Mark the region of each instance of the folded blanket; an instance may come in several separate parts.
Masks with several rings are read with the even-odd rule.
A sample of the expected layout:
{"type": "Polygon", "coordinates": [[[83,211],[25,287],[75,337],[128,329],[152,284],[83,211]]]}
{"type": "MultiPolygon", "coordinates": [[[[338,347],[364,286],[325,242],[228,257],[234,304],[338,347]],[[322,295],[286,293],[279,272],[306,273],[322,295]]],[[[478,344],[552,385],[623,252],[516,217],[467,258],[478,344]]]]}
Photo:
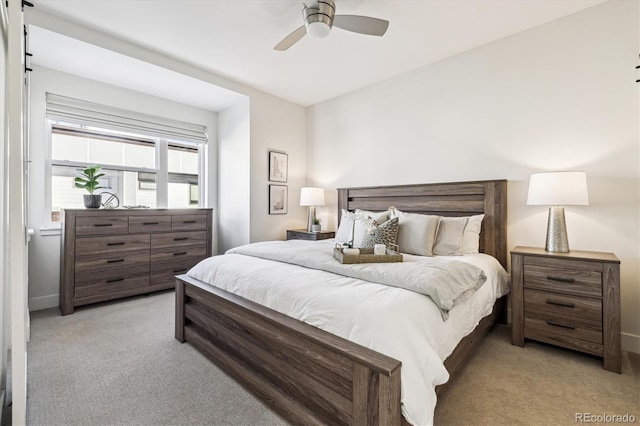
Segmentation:
{"type": "Polygon", "coordinates": [[[272,241],[250,244],[229,250],[226,254],[241,254],[325,271],[388,286],[398,287],[428,296],[432,299],[439,309],[444,320],[448,319],[448,311],[478,289],[486,280],[486,275],[479,267],[464,262],[436,257],[426,257],[422,260],[410,262],[353,264],[341,264],[333,256],[333,245],[300,240],[272,241]]]}

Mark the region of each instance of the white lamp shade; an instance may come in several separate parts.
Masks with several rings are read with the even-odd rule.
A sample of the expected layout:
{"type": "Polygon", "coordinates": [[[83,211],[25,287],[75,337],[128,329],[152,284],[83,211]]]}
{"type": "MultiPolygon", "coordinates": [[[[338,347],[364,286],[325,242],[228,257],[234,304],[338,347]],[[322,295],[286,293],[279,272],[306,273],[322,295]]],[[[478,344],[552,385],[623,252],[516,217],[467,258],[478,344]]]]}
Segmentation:
{"type": "Polygon", "coordinates": [[[302,187],[300,195],[300,206],[324,206],[325,202],[325,193],[323,188],[313,187],[302,187]]]}
{"type": "Polygon", "coordinates": [[[586,177],[585,172],[549,172],[533,174],[530,177],[527,204],[532,205],[562,206],[571,205],[589,205],[586,177]]]}

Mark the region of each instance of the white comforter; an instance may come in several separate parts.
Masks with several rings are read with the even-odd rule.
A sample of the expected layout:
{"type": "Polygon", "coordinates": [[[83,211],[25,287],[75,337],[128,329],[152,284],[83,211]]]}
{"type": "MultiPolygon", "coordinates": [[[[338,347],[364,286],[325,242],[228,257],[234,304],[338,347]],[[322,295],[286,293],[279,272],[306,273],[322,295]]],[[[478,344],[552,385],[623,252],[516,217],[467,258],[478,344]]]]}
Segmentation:
{"type": "MultiPolygon", "coordinates": [[[[372,349],[401,361],[401,397],[403,414],[410,423],[418,425],[432,424],[436,401],[435,386],[446,382],[450,377],[443,364],[462,338],[471,332],[482,318],[490,313],[495,300],[508,292],[508,275],[495,258],[482,254],[458,256],[454,258],[481,267],[487,276],[487,282],[474,294],[460,303],[449,312],[449,320],[443,321],[439,310],[429,297],[404,289],[377,284],[331,273],[239,254],[228,254],[205,259],[188,272],[190,276],[372,349]]],[[[420,261],[421,257],[404,255],[404,262],[420,261]]],[[[324,244],[331,248],[334,243],[326,240],[307,244],[324,244]]],[[[301,244],[294,240],[291,244],[301,244]]]]}

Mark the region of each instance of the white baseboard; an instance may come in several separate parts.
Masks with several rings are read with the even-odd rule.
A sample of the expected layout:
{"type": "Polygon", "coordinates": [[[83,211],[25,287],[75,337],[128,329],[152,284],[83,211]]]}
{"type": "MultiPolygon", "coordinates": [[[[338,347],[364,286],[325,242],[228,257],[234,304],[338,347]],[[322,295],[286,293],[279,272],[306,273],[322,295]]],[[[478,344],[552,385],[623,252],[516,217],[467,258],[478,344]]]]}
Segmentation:
{"type": "Polygon", "coordinates": [[[621,346],[622,350],[637,353],[635,354],[640,354],[640,336],[627,333],[621,333],[621,346]]]}
{"type": "Polygon", "coordinates": [[[35,311],[57,307],[59,303],[59,294],[52,294],[52,295],[36,297],[29,299],[29,311],[35,311]]]}

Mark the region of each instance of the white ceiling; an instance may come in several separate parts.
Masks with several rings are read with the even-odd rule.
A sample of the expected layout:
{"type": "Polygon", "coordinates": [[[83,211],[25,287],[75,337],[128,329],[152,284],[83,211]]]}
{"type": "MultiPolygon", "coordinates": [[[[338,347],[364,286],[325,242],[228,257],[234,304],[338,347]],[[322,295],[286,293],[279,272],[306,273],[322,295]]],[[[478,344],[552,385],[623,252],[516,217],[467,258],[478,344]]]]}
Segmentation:
{"type": "MultiPolygon", "coordinates": [[[[359,14],[390,20],[389,30],[382,38],[361,35],[334,28],[327,39],[313,39],[308,35],[286,52],[273,51],[273,47],[284,37],[302,24],[302,0],[34,0],[39,10],[89,27],[305,106],[311,105],[534,27],[598,4],[605,0],[336,0],[336,14],[359,14]]],[[[90,46],[42,30],[30,33],[30,48],[34,54],[33,63],[82,75],[94,79],[165,97],[183,102],[194,97],[164,92],[148,78],[150,65],[132,58],[116,58],[114,53],[103,49],[91,50],[90,46]],[[107,60],[137,70],[126,73],[109,71],[109,67],[100,66],[99,55],[113,55],[107,60]],[[84,49],[79,56],[76,49],[84,49]]],[[[203,107],[217,110],[221,107],[204,102],[203,107]]],[[[170,72],[165,70],[163,78],[171,78],[170,72]]]]}

